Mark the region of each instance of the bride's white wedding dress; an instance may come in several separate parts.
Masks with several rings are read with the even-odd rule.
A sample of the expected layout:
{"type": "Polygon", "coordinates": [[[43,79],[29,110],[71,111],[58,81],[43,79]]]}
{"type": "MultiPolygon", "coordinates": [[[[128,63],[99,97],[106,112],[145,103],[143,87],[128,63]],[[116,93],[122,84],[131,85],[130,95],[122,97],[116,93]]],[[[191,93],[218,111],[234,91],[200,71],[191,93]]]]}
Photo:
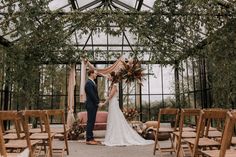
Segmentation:
{"type": "Polygon", "coordinates": [[[154,141],[150,140],[146,140],[139,135],[128,123],[125,118],[122,112],[119,107],[118,97],[118,93],[120,92],[116,92],[115,94],[109,102],[108,114],[107,123],[107,128],[105,136],[105,140],[104,140],[103,144],[109,146],[120,146],[139,145],[145,145],[154,143],[154,141]]]}

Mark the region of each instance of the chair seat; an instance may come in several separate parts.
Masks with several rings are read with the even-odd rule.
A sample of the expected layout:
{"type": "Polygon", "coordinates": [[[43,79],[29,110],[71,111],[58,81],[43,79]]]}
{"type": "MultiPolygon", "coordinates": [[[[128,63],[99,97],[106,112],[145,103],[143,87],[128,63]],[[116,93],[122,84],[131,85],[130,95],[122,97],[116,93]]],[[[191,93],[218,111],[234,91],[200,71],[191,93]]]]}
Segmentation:
{"type": "MultiPolygon", "coordinates": [[[[196,136],[196,132],[191,132],[185,131],[187,132],[182,132],[182,138],[195,138],[196,136]]],[[[180,136],[180,132],[173,132],[173,134],[179,137],[180,136]]]]}
{"type": "Polygon", "coordinates": [[[211,138],[221,137],[222,136],[222,132],[221,132],[217,130],[215,131],[209,131],[208,133],[208,137],[211,138]]]}
{"type": "MultiPolygon", "coordinates": [[[[220,150],[204,150],[206,151],[202,151],[202,153],[211,157],[219,157],[220,150]]],[[[226,150],[226,152],[225,157],[235,157],[236,155],[236,150],[226,150]]]]}
{"type": "MultiPolygon", "coordinates": [[[[10,140],[9,142],[4,145],[6,146],[4,147],[13,149],[16,148],[14,149],[23,148],[27,148],[28,146],[26,140],[10,140]]],[[[35,145],[41,141],[38,140],[30,140],[32,146],[35,145]]]]}
{"type": "MultiPolygon", "coordinates": [[[[43,140],[49,139],[48,138],[48,133],[35,133],[31,135],[30,134],[30,139],[43,140]]],[[[56,134],[51,133],[51,138],[56,134]]]]}
{"type": "Polygon", "coordinates": [[[19,157],[21,154],[22,153],[7,153],[7,157],[19,157]]]}
{"type": "MultiPolygon", "coordinates": [[[[185,131],[188,132],[186,131],[192,132],[196,131],[196,128],[188,127],[183,127],[183,131],[185,131]]],[[[178,131],[179,129],[180,128],[175,129],[178,131]]]]}
{"type": "Polygon", "coordinates": [[[32,128],[28,131],[31,133],[41,133],[41,128],[32,128]]]}
{"type": "Polygon", "coordinates": [[[165,127],[161,127],[160,129],[159,127],[159,132],[169,132],[170,133],[174,131],[174,129],[173,128],[165,127]]]}
{"type": "Polygon", "coordinates": [[[236,137],[232,137],[231,143],[232,145],[236,145],[236,137]]]}
{"type": "MultiPolygon", "coordinates": [[[[51,126],[50,131],[54,133],[60,133],[58,134],[63,133],[64,133],[64,128],[60,127],[52,127],[51,126]]],[[[70,131],[69,130],[69,128],[66,128],[66,132],[70,131]]]]}
{"type": "MultiPolygon", "coordinates": [[[[18,138],[17,134],[15,133],[9,133],[4,135],[3,134],[3,138],[6,140],[13,140],[18,139],[18,138]]],[[[20,133],[20,137],[19,138],[23,138],[25,137],[25,134],[24,133],[20,133]]]]}
{"type": "MultiPolygon", "coordinates": [[[[220,143],[212,139],[206,138],[200,138],[199,141],[198,146],[202,147],[209,146],[220,146],[220,143]]],[[[195,139],[193,138],[187,138],[189,139],[185,139],[183,140],[193,145],[195,144],[195,139]]]]}

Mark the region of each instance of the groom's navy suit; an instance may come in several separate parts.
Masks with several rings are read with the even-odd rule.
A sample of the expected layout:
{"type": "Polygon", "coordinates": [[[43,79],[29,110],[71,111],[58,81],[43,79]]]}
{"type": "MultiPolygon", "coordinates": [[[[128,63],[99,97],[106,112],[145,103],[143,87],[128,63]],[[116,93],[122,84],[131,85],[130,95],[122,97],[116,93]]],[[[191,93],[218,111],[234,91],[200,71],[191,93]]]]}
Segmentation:
{"type": "Polygon", "coordinates": [[[88,116],[86,131],[86,140],[89,141],[94,140],[93,133],[94,126],[96,118],[97,108],[98,110],[99,98],[97,88],[97,87],[93,81],[89,79],[88,80],[85,85],[86,101],[85,103],[87,111],[87,118],[88,116]]]}

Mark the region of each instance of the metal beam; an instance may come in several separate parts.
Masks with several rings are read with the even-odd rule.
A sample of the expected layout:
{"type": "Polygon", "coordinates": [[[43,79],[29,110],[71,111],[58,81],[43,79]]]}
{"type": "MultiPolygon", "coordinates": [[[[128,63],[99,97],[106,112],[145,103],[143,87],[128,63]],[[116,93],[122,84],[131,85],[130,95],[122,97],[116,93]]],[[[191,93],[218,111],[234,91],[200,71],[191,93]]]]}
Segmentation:
{"type": "MultiPolygon", "coordinates": [[[[124,47],[128,47],[132,46],[133,47],[137,46],[137,44],[122,44],[124,45],[120,44],[109,44],[108,46],[111,47],[119,47],[123,46],[124,47]]],[[[108,44],[86,44],[87,47],[88,46],[92,46],[103,47],[107,47],[107,45],[108,44]]],[[[74,46],[84,46],[85,44],[71,44],[74,46]]],[[[138,45],[139,46],[146,46],[144,45],[140,45],[142,44],[138,45]]]]}
{"type": "Polygon", "coordinates": [[[139,4],[138,5],[137,10],[140,11],[143,4],[143,0],[139,0],[139,4]]]}
{"type": "Polygon", "coordinates": [[[87,4],[83,6],[78,9],[80,11],[82,11],[92,6],[97,4],[98,3],[103,1],[99,0],[94,0],[96,1],[92,1],[92,2],[87,4]]]}
{"type": "Polygon", "coordinates": [[[4,46],[8,47],[12,44],[10,42],[1,36],[0,37],[0,44],[4,46]]]}
{"type": "Polygon", "coordinates": [[[129,10],[134,11],[136,9],[118,0],[113,0],[111,1],[129,10]]]}
{"type": "Polygon", "coordinates": [[[70,0],[72,8],[75,10],[77,9],[76,5],[75,0],[70,0]]]}

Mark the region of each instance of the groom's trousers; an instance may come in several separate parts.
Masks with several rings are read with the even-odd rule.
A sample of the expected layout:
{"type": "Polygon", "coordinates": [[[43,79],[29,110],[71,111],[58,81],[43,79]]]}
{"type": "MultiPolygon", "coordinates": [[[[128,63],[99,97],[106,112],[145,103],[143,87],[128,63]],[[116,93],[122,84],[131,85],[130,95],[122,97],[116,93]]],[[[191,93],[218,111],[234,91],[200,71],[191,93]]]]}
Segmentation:
{"type": "Polygon", "coordinates": [[[88,120],[87,118],[86,134],[86,140],[89,141],[94,140],[93,133],[94,126],[95,124],[97,109],[98,108],[89,106],[88,108],[87,106],[87,116],[88,120]]]}

